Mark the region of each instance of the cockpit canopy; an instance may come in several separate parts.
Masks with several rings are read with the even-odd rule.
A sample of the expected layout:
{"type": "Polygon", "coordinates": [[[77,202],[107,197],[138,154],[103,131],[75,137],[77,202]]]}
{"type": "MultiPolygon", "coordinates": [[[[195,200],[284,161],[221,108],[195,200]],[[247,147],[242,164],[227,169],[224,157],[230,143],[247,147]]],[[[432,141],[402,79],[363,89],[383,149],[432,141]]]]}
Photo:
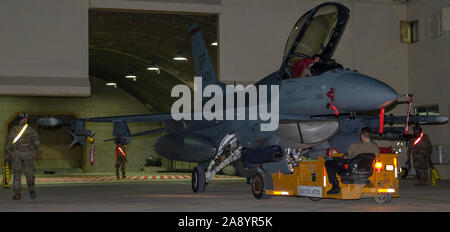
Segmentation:
{"type": "Polygon", "coordinates": [[[304,14],[297,22],[291,31],[285,47],[282,64],[279,72],[282,79],[297,77],[301,73],[300,77],[307,75],[319,75],[329,70],[343,67],[331,59],[342,35],[349,18],[349,14],[350,10],[346,7],[338,3],[323,3],[304,14]],[[310,74],[297,70],[303,70],[300,68],[295,71],[294,67],[297,62],[302,66],[300,61],[305,58],[313,58],[314,54],[320,56],[320,62],[315,63],[307,70],[310,74]]]}
{"type": "Polygon", "coordinates": [[[324,3],[309,11],[300,18],[295,25],[292,30],[287,41],[283,57],[284,61],[290,56],[296,54],[311,57],[316,54],[318,54],[324,58],[331,58],[338,43],[342,35],[349,17],[349,9],[346,7],[338,3],[324,3]]]}

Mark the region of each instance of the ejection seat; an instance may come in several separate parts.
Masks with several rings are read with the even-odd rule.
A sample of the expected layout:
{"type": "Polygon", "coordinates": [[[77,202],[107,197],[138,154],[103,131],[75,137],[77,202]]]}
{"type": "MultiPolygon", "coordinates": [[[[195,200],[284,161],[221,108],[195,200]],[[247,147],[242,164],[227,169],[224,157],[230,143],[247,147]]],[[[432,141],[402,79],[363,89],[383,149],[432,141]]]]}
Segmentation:
{"type": "MultiPolygon", "coordinates": [[[[322,59],[322,56],[320,61],[313,64],[310,68],[311,76],[318,76],[328,71],[336,69],[343,69],[343,66],[340,64],[335,62],[335,61],[336,60],[323,58],[322,59]]],[[[286,72],[284,72],[289,74],[283,79],[291,78],[294,78],[294,67],[296,63],[297,62],[302,59],[309,56],[293,56],[290,60],[286,62],[286,72]]]]}
{"type": "Polygon", "coordinates": [[[375,154],[371,153],[362,153],[357,156],[349,161],[339,173],[338,173],[341,178],[341,182],[344,184],[370,184],[369,177],[372,176],[373,170],[373,162],[375,158],[375,154]]]}
{"type": "Polygon", "coordinates": [[[343,69],[343,67],[341,64],[337,63],[336,63],[334,59],[329,59],[321,58],[320,62],[318,62],[314,63],[310,69],[312,76],[317,76],[322,74],[328,71],[336,69],[343,69]]]}

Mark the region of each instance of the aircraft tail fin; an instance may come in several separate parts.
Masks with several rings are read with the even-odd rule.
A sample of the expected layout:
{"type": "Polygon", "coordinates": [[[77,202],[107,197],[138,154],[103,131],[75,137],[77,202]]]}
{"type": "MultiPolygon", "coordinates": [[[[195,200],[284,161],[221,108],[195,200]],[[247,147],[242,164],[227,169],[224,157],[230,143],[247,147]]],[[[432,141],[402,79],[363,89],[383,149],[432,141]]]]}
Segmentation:
{"type": "Polygon", "coordinates": [[[190,38],[191,42],[192,54],[194,63],[195,71],[195,77],[202,77],[202,86],[206,86],[210,84],[216,84],[220,83],[218,79],[215,71],[205,42],[199,28],[199,24],[196,23],[188,27],[188,31],[190,38]]]}

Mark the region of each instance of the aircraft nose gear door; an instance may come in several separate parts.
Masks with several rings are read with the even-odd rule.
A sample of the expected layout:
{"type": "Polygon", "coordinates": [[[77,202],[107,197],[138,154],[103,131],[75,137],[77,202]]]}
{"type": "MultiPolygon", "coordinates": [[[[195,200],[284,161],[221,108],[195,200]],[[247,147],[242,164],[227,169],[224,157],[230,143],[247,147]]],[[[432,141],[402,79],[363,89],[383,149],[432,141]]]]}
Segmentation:
{"type": "Polygon", "coordinates": [[[192,188],[194,192],[204,192],[206,185],[212,181],[216,173],[223,169],[224,167],[240,158],[241,156],[242,146],[238,142],[234,134],[227,134],[223,139],[220,144],[217,152],[215,156],[211,161],[208,167],[205,172],[204,168],[200,165],[194,168],[192,175],[192,188]],[[221,157],[225,154],[226,158],[221,157]]]}

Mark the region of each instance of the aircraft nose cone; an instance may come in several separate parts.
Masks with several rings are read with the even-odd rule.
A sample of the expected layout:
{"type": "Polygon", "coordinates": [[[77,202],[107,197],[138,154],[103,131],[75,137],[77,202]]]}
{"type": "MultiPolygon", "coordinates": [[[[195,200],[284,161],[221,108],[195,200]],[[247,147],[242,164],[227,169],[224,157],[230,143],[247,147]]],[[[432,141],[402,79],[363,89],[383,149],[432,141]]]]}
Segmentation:
{"type": "Polygon", "coordinates": [[[378,110],[387,106],[395,102],[398,96],[397,92],[387,84],[373,78],[354,72],[346,72],[336,78],[335,83],[335,105],[338,109],[338,110],[350,112],[361,112],[378,110]]]}

